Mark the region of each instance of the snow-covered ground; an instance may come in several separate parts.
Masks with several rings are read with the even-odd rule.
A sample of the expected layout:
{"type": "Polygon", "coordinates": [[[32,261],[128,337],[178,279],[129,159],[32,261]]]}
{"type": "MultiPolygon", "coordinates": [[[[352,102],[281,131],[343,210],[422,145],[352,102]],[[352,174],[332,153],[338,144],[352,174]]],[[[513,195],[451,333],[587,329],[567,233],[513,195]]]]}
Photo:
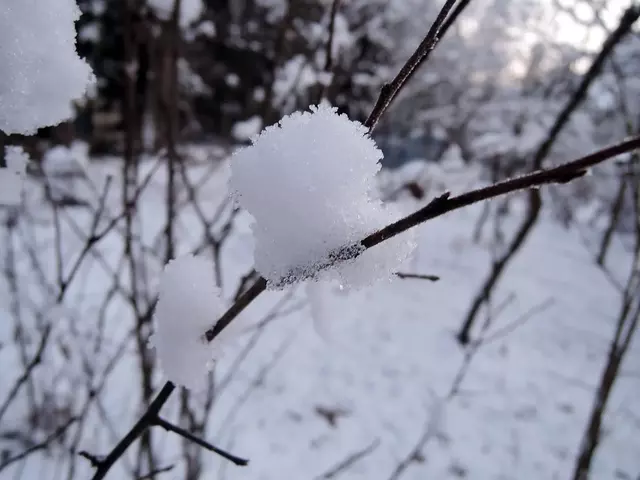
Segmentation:
{"type": "MultiPolygon", "coordinates": [[[[605,274],[596,267],[581,235],[544,217],[497,289],[493,302],[496,314],[454,398],[443,402],[464,362],[465,354],[453,337],[492,261],[487,242],[472,244],[472,234],[481,206],[447,215],[417,228],[418,251],[403,267],[404,272],[440,275],[440,282],[404,279],[348,293],[332,287],[320,287],[320,314],[312,322],[305,290],[264,293],[238,320],[248,325],[258,322],[284,298],[283,313],[261,329],[248,331],[247,338],[259,332],[257,342],[226,386],[218,391],[205,438],[251,460],[248,467],[235,467],[206,452],[204,478],[273,480],[319,478],[350,455],[371,446],[370,452],[334,478],[368,480],[387,479],[428,429],[427,445],[401,478],[411,479],[564,479],[569,478],[618,312],[619,294],[605,274]]],[[[47,386],[76,413],[87,397],[86,365],[92,364],[98,384],[105,371],[109,374],[99,400],[93,403],[78,435],[78,449],[104,455],[131,426],[141,411],[138,363],[134,340],[127,340],[134,325],[126,303],[117,300],[102,308],[113,275],[125,275],[119,265],[123,247],[120,235],[111,234],[96,247],[103,257],[86,259],[62,306],[48,309],[44,318],[32,318],[33,305],[46,306],[49,300],[33,267],[33,253],[43,262],[43,277],[55,283],[52,217],[49,209],[34,209],[36,226],[19,226],[13,237],[25,324],[53,321],[53,340],[33,375],[37,386],[47,386]],[[108,363],[122,347],[124,351],[112,371],[108,363]],[[29,238],[36,250],[28,251],[29,238]]],[[[593,467],[593,479],[636,479],[640,473],[640,347],[636,337],[606,414],[603,437],[593,467]]],[[[253,247],[249,216],[240,213],[222,253],[223,293],[230,303],[240,277],[251,268],[253,247]]],[[[7,283],[0,283],[1,400],[20,373],[18,349],[13,345],[14,320],[7,283]]],[[[69,453],[60,448],[31,455],[27,460],[0,472],[0,478],[47,479],[69,478],[69,453]]],[[[143,195],[138,210],[145,245],[156,248],[164,222],[164,171],[160,169],[143,195]]],[[[212,173],[209,165],[190,166],[192,178],[208,177],[199,191],[202,208],[211,217],[226,195],[227,168],[223,163],[212,173]]],[[[14,402],[0,424],[1,448],[13,455],[25,448],[4,434],[12,430],[27,430],[28,401],[14,402]]],[[[159,429],[153,431],[161,465],[179,465],[158,478],[180,478],[180,438],[159,429]]],[[[193,209],[187,206],[176,223],[181,254],[199,245],[203,231],[193,209]]],[[[62,216],[64,263],[70,266],[82,245],[66,217],[62,216]]],[[[243,337],[231,347],[216,369],[216,379],[223,380],[248,341],[243,337]]],[[[609,256],[614,274],[623,278],[628,256],[618,244],[609,256]]],[[[118,175],[118,162],[88,167],[92,179],[99,186],[109,172],[118,175]]],[[[162,255],[145,263],[150,290],[154,291],[162,264],[162,255]]],[[[133,449],[112,469],[109,478],[130,478],[127,468],[137,451],[133,449]]],[[[86,460],[75,455],[72,478],[89,478],[92,468],[86,460]]],[[[177,395],[163,409],[164,417],[177,420],[177,395]]],[[[91,216],[80,211],[70,215],[85,232],[91,216]]],[[[399,207],[408,212],[423,202],[401,197],[399,207]]],[[[470,179],[444,175],[460,190],[470,179]]],[[[108,205],[117,214],[117,178],[108,205]]],[[[506,221],[507,230],[518,222],[516,215],[506,221]]],[[[144,164],[142,176],[153,167],[153,161],[144,164]]],[[[164,380],[159,372],[154,386],[160,387],[164,380]]],[[[38,337],[34,334],[29,347],[36,348],[38,337]]],[[[65,441],[70,442],[76,434],[75,426],[65,441]]],[[[45,435],[33,429],[36,440],[45,435]]]]}

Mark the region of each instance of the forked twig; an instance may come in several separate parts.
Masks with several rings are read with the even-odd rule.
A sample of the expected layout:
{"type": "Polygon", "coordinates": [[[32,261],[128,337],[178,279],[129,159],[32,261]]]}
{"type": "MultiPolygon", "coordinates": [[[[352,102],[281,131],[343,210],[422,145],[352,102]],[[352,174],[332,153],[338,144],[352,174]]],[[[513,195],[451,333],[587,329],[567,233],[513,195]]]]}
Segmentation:
{"type": "Polygon", "coordinates": [[[202,447],[219,455],[237,465],[241,466],[245,466],[248,464],[248,460],[238,457],[223,450],[211,444],[192,434],[186,430],[173,424],[158,416],[155,420],[153,424],[163,428],[167,431],[173,432],[197,444],[202,447]]]}

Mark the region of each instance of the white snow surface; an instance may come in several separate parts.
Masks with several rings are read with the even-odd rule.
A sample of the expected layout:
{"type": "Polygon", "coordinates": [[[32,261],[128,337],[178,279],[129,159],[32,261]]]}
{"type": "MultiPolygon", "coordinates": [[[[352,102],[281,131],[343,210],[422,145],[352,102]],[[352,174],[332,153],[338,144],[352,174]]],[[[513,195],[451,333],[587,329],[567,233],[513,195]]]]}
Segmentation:
{"type": "MultiPolygon", "coordinates": [[[[540,480],[569,478],[612,338],[620,304],[619,290],[593,261],[599,236],[557,225],[547,210],[492,295],[494,318],[455,398],[442,404],[466,355],[453,338],[471,301],[492,263],[491,225],[478,245],[471,241],[483,205],[448,214],[417,228],[417,250],[403,272],[441,275],[441,281],[404,280],[347,293],[330,283],[315,284],[314,313],[323,321],[320,337],[310,318],[310,306],[302,289],[265,293],[246,309],[244,321],[260,324],[274,310],[279,314],[262,329],[249,330],[249,350],[230,348],[216,363],[213,407],[207,416],[201,412],[205,396],[189,394],[189,401],[199,418],[207,419],[203,438],[250,460],[249,467],[235,467],[210,452],[200,450],[203,478],[237,480],[319,479],[342,461],[378,440],[377,447],[333,478],[348,480],[389,480],[398,463],[410,453],[428,425],[433,427],[420,461],[412,462],[400,480],[540,480]],[[338,411],[334,425],[327,420],[326,409],[338,411]]],[[[41,321],[52,321],[54,335],[32,377],[38,399],[47,391],[55,392],[53,406],[82,417],[52,448],[39,450],[0,472],[0,479],[92,478],[93,466],[73,452],[84,450],[96,454],[108,453],[139,418],[143,409],[140,357],[131,334],[137,320],[127,300],[118,294],[103,308],[114,274],[119,274],[126,291],[126,271],[121,274],[122,234],[114,230],[96,246],[99,258],[87,257],[56,315],[51,315],[51,301],[39,286],[42,280],[55,283],[56,257],[53,212],[35,203],[38,223],[18,222],[12,241],[22,302],[21,328],[28,339],[27,362],[36,350],[41,321]],[[84,401],[104,379],[104,387],[84,415],[84,401]],[[94,382],[87,379],[86,364],[95,371],[94,382]],[[34,255],[43,266],[42,272],[32,268],[34,255]]],[[[636,334],[604,416],[603,434],[593,464],[593,479],[635,479],[640,471],[637,434],[640,429],[640,343],[636,334]]],[[[252,268],[251,216],[239,214],[221,254],[223,305],[230,306],[240,278],[252,268]]],[[[14,343],[17,322],[7,284],[0,276],[0,399],[4,400],[23,370],[20,348],[14,343]]],[[[30,445],[10,436],[11,431],[26,435],[25,442],[40,441],[51,433],[30,423],[30,394],[23,387],[0,423],[0,450],[18,456],[30,445]]],[[[145,227],[139,232],[147,249],[162,234],[166,215],[166,176],[160,168],[142,194],[137,213],[145,227]]],[[[188,166],[188,177],[197,184],[200,206],[213,213],[226,199],[227,169],[198,164],[188,166]]],[[[152,431],[158,466],[176,465],[158,478],[185,479],[183,439],[160,429],[152,431]]],[[[179,210],[175,231],[179,253],[195,251],[205,241],[204,230],[192,208],[179,210]]],[[[108,210],[119,212],[121,160],[94,162],[88,168],[93,180],[115,175],[108,210]]],[[[606,261],[615,281],[622,281],[628,273],[629,254],[617,239],[606,261]]],[[[70,266],[85,242],[62,218],[62,259],[70,266]]],[[[453,192],[467,189],[472,178],[440,171],[431,165],[429,172],[453,192]]],[[[115,464],[108,478],[130,478],[139,452],[134,446],[115,464]]],[[[180,397],[176,392],[162,410],[162,416],[184,427],[180,397]]],[[[164,265],[155,255],[147,255],[145,264],[154,294],[164,265]]],[[[517,197],[503,225],[508,234],[520,223],[524,204],[517,197]]],[[[440,192],[435,186],[422,201],[400,195],[398,208],[412,212],[440,192]]],[[[94,215],[81,210],[68,213],[87,233],[94,215]]],[[[156,166],[155,159],[141,160],[140,175],[145,178],[156,166]]],[[[167,378],[154,374],[152,387],[156,393],[167,378]]],[[[8,259],[2,237],[0,263],[8,259]]]]}
{"type": "Polygon", "coordinates": [[[224,343],[229,336],[230,329],[226,329],[209,343],[202,336],[215,322],[223,312],[223,304],[219,288],[215,284],[213,273],[213,265],[205,258],[187,254],[170,261],[165,267],[160,279],[158,299],[154,313],[154,332],[151,341],[157,352],[159,364],[167,378],[176,384],[196,390],[203,389],[206,385],[206,375],[212,368],[214,358],[221,356],[224,343]]]}
{"type": "Polygon", "coordinates": [[[283,118],[278,124],[268,127],[251,141],[253,145],[237,150],[232,157],[230,186],[237,195],[239,203],[256,219],[253,228],[256,245],[254,257],[256,268],[269,282],[270,287],[277,288],[311,278],[336,278],[346,286],[355,287],[365,286],[390,275],[411,253],[415,246],[410,232],[365,251],[358,241],[400,217],[396,207],[382,205],[376,187],[376,175],[380,168],[381,153],[363,125],[337,113],[337,109],[322,103],[308,112],[297,112],[283,118]]]}
{"type": "Polygon", "coordinates": [[[95,79],[88,64],[77,55],[75,44],[76,37],[74,23],[79,18],[80,12],[75,0],[3,0],[0,6],[0,129],[6,133],[33,134],[38,128],[57,124],[73,116],[72,102],[82,98],[95,79]]]}

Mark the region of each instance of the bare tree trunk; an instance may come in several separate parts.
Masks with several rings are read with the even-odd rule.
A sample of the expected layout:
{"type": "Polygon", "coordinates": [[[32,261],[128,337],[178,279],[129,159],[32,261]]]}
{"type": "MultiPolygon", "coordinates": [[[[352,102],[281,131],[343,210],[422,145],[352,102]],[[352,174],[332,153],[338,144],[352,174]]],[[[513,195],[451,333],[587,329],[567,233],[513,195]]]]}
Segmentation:
{"type": "MultiPolygon", "coordinates": [[[[557,118],[546,139],[537,151],[532,163],[533,170],[540,169],[557,138],[571,116],[586,96],[588,89],[600,72],[604,63],[618,43],[624,38],[640,15],[640,8],[629,7],[624,13],[617,28],[607,39],[598,55],[587,72],[583,77],[579,86],[575,93],[557,118]]],[[[470,332],[481,307],[499,280],[506,267],[524,244],[538,219],[542,204],[542,199],[540,193],[537,189],[533,189],[528,192],[528,206],[526,215],[505,254],[495,262],[490,273],[472,302],[469,310],[457,335],[458,341],[463,345],[469,344],[470,332]]]]}

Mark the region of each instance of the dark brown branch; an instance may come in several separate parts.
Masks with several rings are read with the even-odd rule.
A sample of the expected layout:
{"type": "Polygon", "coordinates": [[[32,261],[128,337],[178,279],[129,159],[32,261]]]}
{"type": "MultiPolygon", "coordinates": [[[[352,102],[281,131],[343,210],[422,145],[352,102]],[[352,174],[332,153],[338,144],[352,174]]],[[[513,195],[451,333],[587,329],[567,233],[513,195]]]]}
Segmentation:
{"type": "Polygon", "coordinates": [[[417,279],[426,280],[434,282],[441,280],[439,276],[422,274],[416,274],[408,273],[398,272],[395,274],[398,278],[403,279],[417,279]]]}
{"type": "Polygon", "coordinates": [[[496,340],[504,337],[529,321],[531,318],[552,306],[556,301],[552,298],[548,298],[541,303],[536,305],[515,320],[503,327],[471,343],[472,346],[485,345],[496,340]]]}
{"type": "Polygon", "coordinates": [[[431,52],[437,45],[441,28],[445,22],[450,11],[456,2],[456,0],[447,0],[427,34],[423,40],[415,51],[403,66],[400,71],[390,83],[385,83],[382,87],[379,96],[371,113],[363,124],[371,130],[373,130],[379,120],[414,72],[421,64],[427,60],[431,52]]]}
{"type": "Polygon", "coordinates": [[[217,454],[239,466],[246,466],[249,460],[238,457],[223,450],[215,446],[192,434],[186,430],[171,423],[158,416],[154,419],[154,424],[163,428],[168,431],[175,433],[204,448],[217,454]]]}
{"type": "Polygon", "coordinates": [[[100,463],[92,479],[97,480],[103,479],[116,461],[122,456],[132,443],[146,431],[153,423],[163,405],[164,405],[175,388],[175,385],[171,382],[167,382],[149,406],[147,410],[128,433],[100,463]]]}
{"type": "MultiPolygon", "coordinates": [[[[460,15],[470,3],[471,0],[463,0],[458,2],[452,12],[448,15],[439,32],[437,41],[440,41],[446,34],[449,29],[456,21],[460,15]]],[[[416,68],[410,72],[410,73],[403,85],[406,85],[411,79],[418,69],[416,68]]]]}
{"type": "Polygon", "coordinates": [[[605,41],[600,51],[587,72],[582,79],[578,89],[569,102],[565,107],[555,122],[545,141],[538,150],[533,161],[534,168],[540,168],[543,162],[546,158],[557,137],[567,122],[569,118],[586,96],[588,90],[592,83],[601,71],[604,64],[611,54],[615,47],[631,30],[633,25],[640,15],[640,6],[632,6],[627,9],[622,16],[616,29],[605,41]]]}
{"type": "Polygon", "coordinates": [[[465,9],[469,5],[471,0],[461,0],[456,6],[451,13],[447,18],[445,22],[442,26],[440,33],[440,38],[443,38],[449,29],[457,20],[459,16],[465,9]]]}
{"type": "Polygon", "coordinates": [[[640,136],[636,136],[617,144],[603,149],[581,158],[553,168],[541,170],[475,190],[453,197],[447,192],[431,201],[428,205],[404,218],[368,236],[360,243],[366,248],[370,248],[419,224],[443,215],[449,212],[486,200],[518,191],[534,188],[544,185],[558,183],[562,184],[585,175],[589,169],[614,157],[640,148],[640,136]]]}
{"type": "Polygon", "coordinates": [[[264,291],[266,290],[267,282],[265,278],[259,277],[237,300],[216,323],[213,327],[208,330],[204,335],[207,342],[210,342],[225,328],[256,298],[264,291]]]}

